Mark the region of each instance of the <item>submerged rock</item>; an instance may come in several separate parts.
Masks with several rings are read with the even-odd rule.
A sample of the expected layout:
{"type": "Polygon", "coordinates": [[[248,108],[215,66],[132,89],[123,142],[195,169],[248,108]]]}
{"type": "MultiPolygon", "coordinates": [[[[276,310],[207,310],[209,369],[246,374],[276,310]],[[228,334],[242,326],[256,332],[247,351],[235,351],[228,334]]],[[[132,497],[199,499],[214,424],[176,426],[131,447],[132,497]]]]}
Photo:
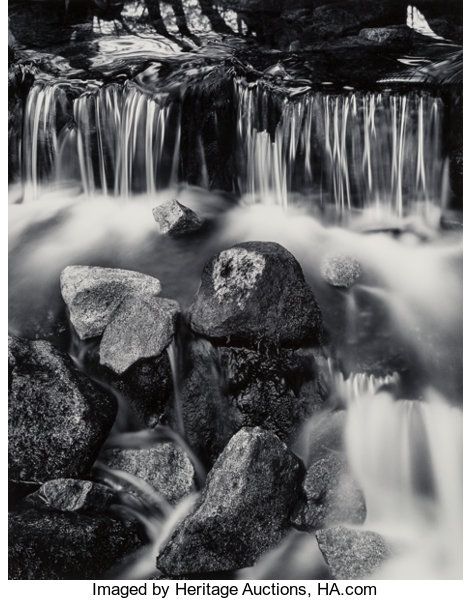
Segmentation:
{"type": "Polygon", "coordinates": [[[150,485],[170,503],[174,504],[191,492],[193,488],[194,468],[187,454],[175,444],[170,442],[165,442],[146,448],[108,448],[102,453],[100,460],[112,469],[124,471],[144,481],[150,485]]]}
{"type": "Polygon", "coordinates": [[[306,501],[293,521],[297,527],[312,531],[332,525],[342,523],[362,524],[366,516],[366,509],[363,495],[348,471],[345,459],[335,454],[331,454],[316,461],[308,469],[303,485],[306,501]]]}
{"type": "Polygon", "coordinates": [[[262,554],[279,543],[288,531],[290,516],[301,495],[301,482],[304,470],[301,463],[275,435],[257,427],[241,429],[230,441],[210,472],[200,501],[195,511],[182,521],[157,558],[157,566],[168,576],[233,570],[251,565],[262,554]]]}
{"type": "Polygon", "coordinates": [[[292,254],[278,244],[267,242],[247,242],[232,247],[217,254],[204,267],[200,287],[190,311],[191,326],[194,331],[210,338],[230,339],[254,342],[261,339],[284,345],[296,345],[319,342],[322,336],[322,320],[320,310],[313,293],[306,283],[300,266],[292,254]]]}
{"type": "Polygon", "coordinates": [[[66,478],[60,478],[46,482],[35,492],[26,497],[25,504],[39,508],[47,508],[63,512],[102,512],[106,510],[115,499],[116,495],[109,487],[96,482],[66,478]]]}
{"type": "Polygon", "coordinates": [[[335,579],[369,579],[374,573],[392,553],[382,536],[372,531],[356,530],[341,526],[331,528],[318,530],[316,535],[320,549],[332,574],[335,579]]]}
{"type": "Polygon", "coordinates": [[[141,359],[160,356],[173,339],[177,317],[180,312],[179,304],[175,301],[150,295],[137,296],[133,295],[124,298],[114,313],[109,324],[107,325],[100,343],[100,362],[118,374],[122,374],[132,365],[141,359]]]}
{"type": "Polygon", "coordinates": [[[49,512],[42,510],[29,509],[9,514],[9,579],[96,579],[105,577],[108,571],[119,561],[139,547],[143,542],[135,525],[129,525],[105,515],[89,515],[66,512],[49,512]]]}
{"type": "Polygon", "coordinates": [[[321,275],[329,284],[335,287],[350,288],[357,280],[361,275],[361,266],[357,259],[346,255],[329,255],[324,258],[321,263],[321,275]]]}
{"type": "Polygon", "coordinates": [[[170,200],[159,205],[153,209],[153,216],[159,227],[160,233],[173,235],[175,236],[193,232],[201,228],[203,222],[197,214],[192,210],[175,200],[170,200]]]}
{"type": "Polygon", "coordinates": [[[157,296],[162,289],[159,280],[141,273],[127,270],[89,266],[68,266],[61,273],[60,280],[62,296],[68,308],[71,321],[81,340],[102,335],[116,310],[127,296],[134,295],[138,297],[143,294],[147,297],[157,296]]]}
{"type": "Polygon", "coordinates": [[[9,336],[9,477],[13,480],[41,482],[60,477],[79,478],[87,474],[112,426],[116,415],[116,402],[75,367],[69,357],[52,346],[48,341],[30,341],[9,336]]]}

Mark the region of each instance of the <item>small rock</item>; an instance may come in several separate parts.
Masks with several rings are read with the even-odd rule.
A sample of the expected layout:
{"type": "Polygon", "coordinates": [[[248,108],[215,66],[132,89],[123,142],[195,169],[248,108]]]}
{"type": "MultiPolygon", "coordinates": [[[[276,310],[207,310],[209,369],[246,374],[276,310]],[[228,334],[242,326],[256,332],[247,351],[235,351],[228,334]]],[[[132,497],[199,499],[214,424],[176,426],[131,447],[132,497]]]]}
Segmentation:
{"type": "Polygon", "coordinates": [[[357,530],[341,526],[337,526],[332,528],[317,530],[316,535],[320,549],[334,578],[342,580],[371,578],[374,573],[391,554],[390,550],[383,537],[373,531],[357,530]]]}
{"type": "Polygon", "coordinates": [[[242,429],[231,439],[209,474],[199,503],[195,511],[182,521],[157,558],[157,565],[166,575],[228,571],[249,566],[266,551],[276,546],[288,532],[290,516],[301,496],[301,482],[304,470],[301,463],[274,434],[257,427],[242,429]]]}
{"type": "Polygon", "coordinates": [[[110,321],[105,330],[100,343],[100,362],[118,374],[122,374],[132,365],[141,359],[160,356],[173,339],[177,317],[180,312],[179,304],[175,301],[151,295],[143,294],[141,296],[133,295],[124,298],[112,316],[110,321]]]}
{"type": "Polygon", "coordinates": [[[124,471],[144,481],[150,485],[165,498],[169,503],[174,504],[190,493],[193,488],[194,468],[187,454],[175,444],[170,442],[164,442],[148,448],[110,448],[103,451],[100,460],[112,469],[124,471]]]}
{"type": "Polygon", "coordinates": [[[361,265],[355,258],[344,255],[329,255],[322,260],[321,265],[321,275],[329,284],[335,287],[350,288],[357,280],[361,275],[361,265]]]}
{"type": "Polygon", "coordinates": [[[308,469],[303,486],[306,497],[306,501],[293,521],[297,527],[311,531],[341,523],[362,524],[366,516],[366,509],[363,495],[348,471],[345,459],[335,454],[331,454],[314,462],[308,469]]]}
{"type": "Polygon", "coordinates": [[[60,280],[62,296],[68,308],[71,321],[81,340],[101,335],[110,321],[115,311],[128,295],[134,295],[157,296],[162,289],[159,280],[137,272],[120,269],[86,266],[68,266],[61,273],[60,280]]]}
{"type": "Polygon", "coordinates": [[[48,512],[44,510],[29,509],[9,514],[9,579],[95,579],[106,578],[107,572],[119,561],[142,545],[143,541],[135,525],[128,525],[104,515],[89,515],[72,512],[48,512]]]}
{"type": "Polygon", "coordinates": [[[63,477],[79,478],[87,475],[114,422],[116,414],[116,401],[75,368],[69,357],[44,341],[31,341],[9,336],[9,476],[12,480],[41,483],[48,480],[63,477]]]}
{"type": "Polygon", "coordinates": [[[160,233],[164,234],[168,234],[176,236],[196,231],[201,228],[203,222],[196,213],[176,200],[170,200],[159,205],[153,209],[153,215],[155,220],[159,226],[160,233]]]}
{"type": "Polygon", "coordinates": [[[317,343],[322,337],[322,320],[320,310],[313,293],[306,283],[300,266],[291,253],[278,244],[266,242],[246,242],[216,254],[204,267],[200,287],[190,311],[191,326],[194,331],[210,338],[231,339],[254,342],[262,339],[280,344],[299,345],[306,343],[317,343]]]}
{"type": "Polygon", "coordinates": [[[63,512],[102,512],[106,511],[117,495],[107,486],[91,481],[66,478],[59,478],[45,483],[35,492],[27,496],[25,500],[26,504],[40,508],[47,508],[63,512]]]}

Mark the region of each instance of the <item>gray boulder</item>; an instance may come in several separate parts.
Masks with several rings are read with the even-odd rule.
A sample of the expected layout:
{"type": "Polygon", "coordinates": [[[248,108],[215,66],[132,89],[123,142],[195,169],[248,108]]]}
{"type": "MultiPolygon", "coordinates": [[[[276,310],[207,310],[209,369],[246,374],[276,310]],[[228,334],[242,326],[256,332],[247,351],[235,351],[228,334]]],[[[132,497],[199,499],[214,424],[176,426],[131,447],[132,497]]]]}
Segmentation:
{"type": "Polygon", "coordinates": [[[304,469],[301,463],[274,434],[257,427],[242,429],[231,439],[209,474],[199,503],[195,511],[181,522],[157,558],[157,567],[167,575],[177,575],[234,570],[251,565],[262,554],[277,545],[288,532],[290,516],[301,496],[301,483],[304,469]]]}
{"type": "Polygon", "coordinates": [[[143,480],[151,486],[170,503],[175,504],[193,490],[194,469],[189,457],[182,449],[172,442],[163,442],[147,448],[111,448],[104,450],[99,459],[111,469],[123,471],[143,480]]]}
{"type": "Polygon", "coordinates": [[[109,570],[125,557],[143,544],[140,532],[134,524],[127,524],[105,515],[78,514],[74,512],[49,512],[42,510],[29,509],[9,514],[9,579],[94,579],[105,578],[109,570]]]}
{"type": "Polygon", "coordinates": [[[203,222],[196,213],[176,200],[170,200],[159,205],[153,209],[153,216],[159,227],[160,233],[176,236],[196,231],[201,228],[203,222]]]}
{"type": "Polygon", "coordinates": [[[312,531],[333,525],[348,523],[359,524],[364,522],[366,515],[366,509],[363,495],[350,474],[345,460],[341,455],[331,454],[314,462],[308,469],[303,485],[306,501],[301,507],[293,522],[298,528],[312,531]]]}
{"type": "Polygon", "coordinates": [[[346,255],[328,255],[321,261],[321,274],[325,281],[334,287],[349,288],[358,280],[362,273],[361,266],[357,259],[346,255]]]}
{"type": "Polygon", "coordinates": [[[45,483],[35,492],[29,495],[25,499],[25,503],[31,507],[46,508],[62,512],[105,512],[116,498],[116,494],[107,486],[91,481],[66,478],[59,478],[45,483]]]}
{"type": "Polygon", "coordinates": [[[431,40],[425,36],[420,34],[413,29],[404,24],[402,25],[393,25],[385,27],[378,27],[364,28],[359,32],[359,36],[364,39],[382,45],[408,44],[415,43],[426,43],[431,40]]]}
{"type": "Polygon", "coordinates": [[[266,242],[247,242],[232,247],[217,254],[205,266],[202,274],[200,287],[190,311],[191,326],[194,331],[210,338],[229,339],[255,342],[261,339],[283,345],[299,345],[319,342],[322,336],[322,320],[320,310],[313,293],[306,283],[300,266],[292,254],[278,244],[266,242]]]}
{"type": "Polygon", "coordinates": [[[321,551],[334,579],[370,579],[374,573],[391,554],[391,550],[382,536],[372,531],[356,530],[341,526],[338,526],[326,529],[322,529],[316,532],[316,537],[321,551]]]}
{"type": "Polygon", "coordinates": [[[157,296],[161,290],[160,282],[154,278],[137,272],[120,269],[107,268],[90,266],[68,266],[62,272],[60,277],[61,293],[68,308],[71,322],[80,338],[84,339],[101,336],[116,310],[125,298],[130,295],[157,296]]]}
{"type": "Polygon", "coordinates": [[[41,483],[48,480],[63,477],[79,478],[87,475],[114,422],[116,414],[116,401],[75,368],[69,357],[52,346],[48,341],[30,341],[9,336],[9,477],[13,480],[41,483]]]}
{"type": "Polygon", "coordinates": [[[177,317],[180,311],[179,304],[175,301],[151,295],[132,295],[123,299],[121,303],[114,313],[109,323],[106,327],[100,343],[100,362],[118,374],[122,374],[132,365],[141,359],[160,356],[173,339],[177,317]]]}

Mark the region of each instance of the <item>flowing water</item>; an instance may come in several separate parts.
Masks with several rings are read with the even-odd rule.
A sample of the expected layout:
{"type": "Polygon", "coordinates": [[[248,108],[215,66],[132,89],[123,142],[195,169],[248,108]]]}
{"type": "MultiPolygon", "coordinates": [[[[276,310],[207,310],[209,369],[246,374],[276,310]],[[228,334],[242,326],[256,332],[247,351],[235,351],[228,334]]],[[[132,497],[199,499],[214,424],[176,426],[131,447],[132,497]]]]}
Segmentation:
{"type": "MultiPolygon", "coordinates": [[[[230,98],[236,118],[229,136],[226,123],[223,135],[236,170],[235,185],[225,190],[207,190],[208,176],[201,177],[201,187],[190,186],[182,160],[183,95],[149,91],[136,84],[65,81],[37,81],[30,90],[24,109],[21,181],[11,187],[10,224],[10,329],[21,336],[48,337],[69,350],[79,365],[84,364],[79,349],[72,347],[58,288],[59,273],[68,264],[91,264],[135,269],[160,278],[164,296],[175,298],[186,309],[197,289],[202,268],[211,255],[235,243],[250,240],[279,241],[296,256],[316,294],[332,338],[326,372],[331,381],[331,401],[347,413],[344,434],[348,463],[365,496],[368,517],[364,527],[384,534],[396,552],[377,577],[459,577],[461,516],[461,232],[439,228],[448,201],[448,164],[443,138],[443,100],[428,92],[313,92],[297,88],[282,92],[236,78],[230,98]],[[208,225],[195,235],[175,240],[157,233],[151,208],[174,196],[206,219],[208,225]],[[357,258],[362,267],[362,279],[350,290],[333,289],[323,280],[319,264],[332,252],[357,258]]],[[[146,500],[140,504],[126,496],[121,509],[143,521],[152,543],[119,576],[142,577],[153,574],[153,556],[180,519],[191,510],[197,495],[192,495],[172,509],[141,488],[146,500]]],[[[314,538],[293,532],[281,546],[244,575],[259,577],[272,573],[319,575],[320,557],[305,565],[314,538]]],[[[160,437],[149,439],[141,432],[126,432],[126,419],[108,441],[119,445],[156,443],[160,437]]],[[[109,472],[97,463],[97,476],[121,490],[123,473],[109,472]]],[[[173,345],[169,350],[178,402],[178,353],[186,350],[173,345]]],[[[331,414],[328,410],[308,425],[320,431],[331,414]]],[[[205,476],[196,456],[192,456],[201,486],[205,476]]],[[[203,136],[192,152],[205,157],[203,136]]],[[[173,438],[185,447],[183,427],[173,438]]]]}

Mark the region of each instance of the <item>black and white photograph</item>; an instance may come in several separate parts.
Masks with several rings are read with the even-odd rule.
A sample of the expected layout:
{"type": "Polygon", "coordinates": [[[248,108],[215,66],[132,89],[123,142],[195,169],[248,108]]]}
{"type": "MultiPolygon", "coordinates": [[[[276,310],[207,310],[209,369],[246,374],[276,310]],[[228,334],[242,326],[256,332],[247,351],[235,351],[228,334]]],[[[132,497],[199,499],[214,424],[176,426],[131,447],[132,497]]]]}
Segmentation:
{"type": "Polygon", "coordinates": [[[310,582],[338,582],[357,582],[355,595],[368,595],[364,581],[440,580],[463,580],[463,195],[463,1],[456,0],[8,0],[8,153],[4,153],[8,202],[8,374],[8,514],[8,580],[90,580],[87,598],[124,594],[120,581],[143,585],[151,595],[176,582],[195,587],[198,597],[227,598],[214,583],[224,581],[250,597],[310,598],[310,582]]]}

